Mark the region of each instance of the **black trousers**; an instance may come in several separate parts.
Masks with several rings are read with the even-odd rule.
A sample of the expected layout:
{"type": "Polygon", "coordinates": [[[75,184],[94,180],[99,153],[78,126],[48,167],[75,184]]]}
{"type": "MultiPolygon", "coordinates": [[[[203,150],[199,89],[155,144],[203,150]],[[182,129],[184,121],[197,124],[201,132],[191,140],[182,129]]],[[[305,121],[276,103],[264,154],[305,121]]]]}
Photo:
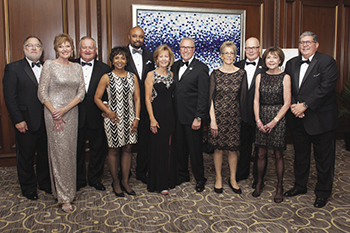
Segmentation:
{"type": "Polygon", "coordinates": [[[149,142],[150,134],[150,123],[147,111],[148,110],[142,109],[140,119],[141,117],[138,127],[138,139],[137,148],[136,169],[136,177],[137,179],[141,179],[142,177],[147,176],[148,168],[148,158],[149,148],[150,140],[149,142]]]}
{"type": "Polygon", "coordinates": [[[316,196],[323,198],[328,198],[331,194],[334,175],[335,151],[335,130],[330,131],[315,135],[309,135],[306,131],[300,119],[297,126],[291,130],[292,134],[293,142],[295,153],[294,169],[295,181],[295,188],[307,190],[307,184],[309,175],[311,151],[311,144],[313,145],[314,155],[317,173],[317,181],[315,191],[316,196]]]}
{"type": "Polygon", "coordinates": [[[85,151],[85,140],[87,135],[89,142],[89,152],[90,156],[87,175],[89,185],[93,185],[99,182],[101,182],[101,178],[103,174],[104,163],[106,155],[108,150],[106,138],[105,133],[103,127],[97,128],[89,128],[86,123],[85,126],[78,129],[78,137],[77,160],[77,186],[84,186],[87,184],[86,179],[85,151]]]}
{"type": "Polygon", "coordinates": [[[43,120],[40,127],[37,131],[26,131],[26,133],[20,133],[15,127],[16,147],[17,169],[18,177],[21,188],[23,195],[27,195],[36,191],[38,183],[39,188],[50,188],[51,186],[49,168],[48,159],[47,138],[45,124],[43,120]],[[35,152],[37,152],[36,163],[36,171],[34,171],[34,162],[35,152]]]}
{"type": "Polygon", "coordinates": [[[203,127],[198,130],[193,130],[190,125],[183,125],[177,119],[175,134],[175,143],[177,160],[178,174],[178,179],[185,179],[189,178],[188,163],[188,156],[190,156],[192,171],[197,182],[202,181],[206,182],[206,178],[204,176],[203,154],[202,151],[203,127]]]}

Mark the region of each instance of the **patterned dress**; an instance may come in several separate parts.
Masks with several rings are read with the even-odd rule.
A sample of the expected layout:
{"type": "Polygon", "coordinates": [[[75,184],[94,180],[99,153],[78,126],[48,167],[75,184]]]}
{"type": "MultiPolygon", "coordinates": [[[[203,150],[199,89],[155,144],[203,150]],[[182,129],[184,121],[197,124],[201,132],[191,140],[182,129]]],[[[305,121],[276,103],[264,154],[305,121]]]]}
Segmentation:
{"type": "Polygon", "coordinates": [[[174,138],[175,124],[175,112],[173,98],[173,93],[175,88],[175,84],[170,72],[164,76],[159,74],[155,71],[153,71],[154,76],[153,91],[153,95],[154,100],[152,102],[153,114],[160,127],[155,134],[150,134],[150,143],[148,161],[149,168],[148,173],[148,181],[147,188],[149,192],[160,191],[170,188],[174,188],[176,183],[176,160],[174,151],[175,147],[171,146],[169,151],[169,141],[173,142],[174,138]]]}
{"type": "MultiPolygon", "coordinates": [[[[66,122],[63,126],[65,128],[60,132],[56,132],[56,129],[53,129],[53,120],[51,112],[45,107],[44,114],[48,140],[48,149],[50,173],[53,195],[57,198],[59,203],[68,203],[74,200],[76,192],[76,156],[78,128],[78,106],[75,106],[66,113],[63,117],[66,122]]],[[[81,64],[74,63],[68,66],[62,65],[52,60],[47,60],[44,64],[38,88],[38,98],[43,103],[50,101],[54,108],[58,109],[66,106],[76,97],[83,101],[85,93],[85,86],[81,64]]]]}
{"type": "Polygon", "coordinates": [[[131,134],[131,125],[135,118],[135,111],[134,100],[133,102],[135,88],[134,83],[134,74],[128,71],[126,77],[119,77],[113,72],[108,73],[109,79],[109,84],[106,89],[108,97],[108,104],[111,110],[117,114],[119,118],[119,123],[113,123],[108,117],[104,119],[104,127],[107,138],[109,148],[118,148],[130,144],[137,144],[137,132],[131,134]]]}
{"type": "Polygon", "coordinates": [[[223,150],[236,151],[240,149],[240,139],[241,117],[240,107],[243,96],[243,92],[240,91],[246,88],[242,88],[242,81],[246,74],[245,70],[241,69],[233,73],[225,73],[217,69],[212,72],[210,79],[210,98],[213,102],[215,113],[216,121],[218,128],[218,136],[214,137],[209,129],[208,141],[209,145],[215,149],[223,150]]]}
{"type": "MultiPolygon", "coordinates": [[[[260,95],[259,98],[260,104],[260,108],[259,112],[261,121],[265,125],[272,121],[276,116],[284,104],[283,89],[283,79],[286,74],[283,71],[281,74],[275,75],[270,75],[266,73],[261,73],[261,78],[259,90],[260,95]]],[[[256,134],[255,145],[259,147],[281,151],[286,149],[286,120],[284,116],[272,130],[269,134],[265,134],[257,129],[256,134]]]]}

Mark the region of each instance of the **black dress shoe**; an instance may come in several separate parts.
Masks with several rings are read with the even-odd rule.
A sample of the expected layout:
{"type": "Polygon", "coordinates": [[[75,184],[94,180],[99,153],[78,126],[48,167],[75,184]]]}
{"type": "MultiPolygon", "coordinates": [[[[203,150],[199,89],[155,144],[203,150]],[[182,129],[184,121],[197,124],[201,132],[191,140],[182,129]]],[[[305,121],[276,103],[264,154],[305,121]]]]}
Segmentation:
{"type": "Polygon", "coordinates": [[[121,182],[120,181],[120,186],[122,190],[123,191],[124,191],[129,195],[134,195],[132,196],[136,195],[135,191],[131,190],[129,193],[121,182]]]}
{"type": "Polygon", "coordinates": [[[149,183],[148,182],[148,177],[146,176],[142,176],[140,177],[136,177],[136,179],[141,181],[145,184],[149,183]]]}
{"type": "Polygon", "coordinates": [[[205,182],[203,181],[198,181],[195,187],[195,190],[198,192],[202,192],[205,188],[205,182]]]}
{"type": "Polygon", "coordinates": [[[117,197],[125,197],[124,193],[123,192],[119,193],[118,193],[114,190],[114,186],[112,182],[111,187],[112,185],[112,189],[114,193],[117,197]]]}
{"type": "Polygon", "coordinates": [[[83,188],[88,184],[84,183],[86,184],[77,184],[76,191],[78,191],[82,188],[83,188]]]}
{"type": "Polygon", "coordinates": [[[327,203],[327,198],[324,198],[316,197],[314,204],[314,207],[319,208],[320,208],[324,207],[327,203]]]}
{"type": "Polygon", "coordinates": [[[214,192],[219,193],[223,193],[223,188],[215,188],[214,186],[214,192]]]}
{"type": "Polygon", "coordinates": [[[96,189],[96,190],[105,191],[105,187],[102,183],[98,182],[99,183],[96,183],[92,185],[90,185],[96,189]]]}
{"type": "Polygon", "coordinates": [[[232,186],[230,179],[229,177],[228,182],[229,186],[233,191],[233,192],[237,194],[241,194],[242,192],[240,188],[236,189],[232,186]]]}
{"type": "Polygon", "coordinates": [[[37,200],[38,198],[37,193],[36,192],[32,192],[32,193],[25,195],[24,196],[28,199],[33,200],[37,200]]]}
{"type": "Polygon", "coordinates": [[[185,182],[189,182],[190,180],[190,178],[188,177],[182,177],[177,180],[177,185],[180,185],[185,182]]]}
{"type": "Polygon", "coordinates": [[[288,197],[292,197],[300,194],[304,194],[308,191],[304,190],[298,189],[294,187],[288,191],[284,193],[284,196],[288,197]]]}
{"type": "Polygon", "coordinates": [[[39,190],[41,190],[48,194],[52,194],[52,192],[51,187],[41,188],[39,186],[39,190]]]}

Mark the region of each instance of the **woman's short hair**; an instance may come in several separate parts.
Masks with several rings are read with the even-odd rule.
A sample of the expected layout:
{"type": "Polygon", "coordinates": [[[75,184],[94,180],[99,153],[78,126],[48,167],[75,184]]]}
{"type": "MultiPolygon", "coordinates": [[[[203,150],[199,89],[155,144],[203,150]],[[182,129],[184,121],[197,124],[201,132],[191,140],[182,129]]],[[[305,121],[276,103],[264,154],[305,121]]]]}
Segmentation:
{"type": "Polygon", "coordinates": [[[110,54],[109,59],[111,63],[112,68],[114,69],[113,60],[115,56],[120,54],[125,56],[126,58],[127,63],[130,59],[130,52],[128,48],[129,47],[123,46],[117,46],[112,48],[110,54]]]}
{"type": "Polygon", "coordinates": [[[173,65],[175,58],[174,54],[170,47],[167,45],[160,45],[154,52],[153,56],[154,60],[154,63],[155,61],[157,66],[158,66],[157,59],[159,55],[162,51],[168,51],[170,60],[168,67],[169,65],[169,67],[173,65]]]}
{"type": "Polygon", "coordinates": [[[74,51],[74,44],[73,40],[68,34],[64,33],[63,34],[57,35],[54,40],[54,49],[57,53],[58,49],[58,47],[63,43],[67,42],[67,40],[72,48],[72,51],[74,51]]]}
{"type": "Polygon", "coordinates": [[[235,44],[233,43],[235,42],[229,41],[225,41],[220,47],[220,53],[223,54],[225,49],[226,48],[228,47],[233,49],[234,55],[236,58],[237,52],[237,48],[235,44]]]}
{"type": "Polygon", "coordinates": [[[269,53],[276,55],[278,55],[280,59],[279,67],[280,65],[281,67],[284,61],[285,57],[285,56],[282,50],[278,47],[268,47],[270,48],[266,49],[262,56],[262,59],[263,65],[266,69],[267,68],[266,63],[266,58],[269,53]]]}

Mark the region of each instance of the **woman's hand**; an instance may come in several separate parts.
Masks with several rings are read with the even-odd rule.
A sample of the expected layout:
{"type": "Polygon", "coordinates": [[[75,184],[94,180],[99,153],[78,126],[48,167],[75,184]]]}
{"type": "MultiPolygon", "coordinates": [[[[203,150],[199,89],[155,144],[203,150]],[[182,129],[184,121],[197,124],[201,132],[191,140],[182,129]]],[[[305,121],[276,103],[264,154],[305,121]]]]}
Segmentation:
{"type": "Polygon", "coordinates": [[[157,129],[160,128],[159,124],[158,123],[154,118],[152,121],[151,119],[150,125],[150,129],[154,135],[155,134],[157,133],[157,129]]]}
{"type": "Polygon", "coordinates": [[[111,121],[111,122],[115,124],[120,122],[120,119],[119,119],[117,114],[114,112],[110,110],[107,112],[108,117],[111,121]]]}
{"type": "Polygon", "coordinates": [[[52,112],[52,116],[54,120],[58,120],[62,119],[65,114],[66,114],[67,110],[67,109],[65,106],[64,108],[56,109],[52,112]]]}
{"type": "Polygon", "coordinates": [[[275,126],[276,126],[277,122],[274,120],[271,121],[263,127],[265,128],[265,129],[267,133],[270,133],[275,126]]]}
{"type": "Polygon", "coordinates": [[[65,123],[65,121],[63,121],[63,118],[59,119],[60,120],[53,119],[53,130],[57,130],[55,131],[57,132],[63,131],[63,123],[65,123]]]}
{"type": "Polygon", "coordinates": [[[131,125],[131,132],[132,134],[136,132],[138,127],[139,121],[140,120],[135,119],[134,120],[131,125]]]}
{"type": "Polygon", "coordinates": [[[261,121],[260,119],[256,125],[259,131],[262,131],[260,132],[266,133],[267,132],[265,127],[261,121]]]}
{"type": "Polygon", "coordinates": [[[211,134],[214,136],[212,137],[217,137],[218,133],[218,129],[216,121],[214,121],[212,120],[210,124],[211,134]]]}

